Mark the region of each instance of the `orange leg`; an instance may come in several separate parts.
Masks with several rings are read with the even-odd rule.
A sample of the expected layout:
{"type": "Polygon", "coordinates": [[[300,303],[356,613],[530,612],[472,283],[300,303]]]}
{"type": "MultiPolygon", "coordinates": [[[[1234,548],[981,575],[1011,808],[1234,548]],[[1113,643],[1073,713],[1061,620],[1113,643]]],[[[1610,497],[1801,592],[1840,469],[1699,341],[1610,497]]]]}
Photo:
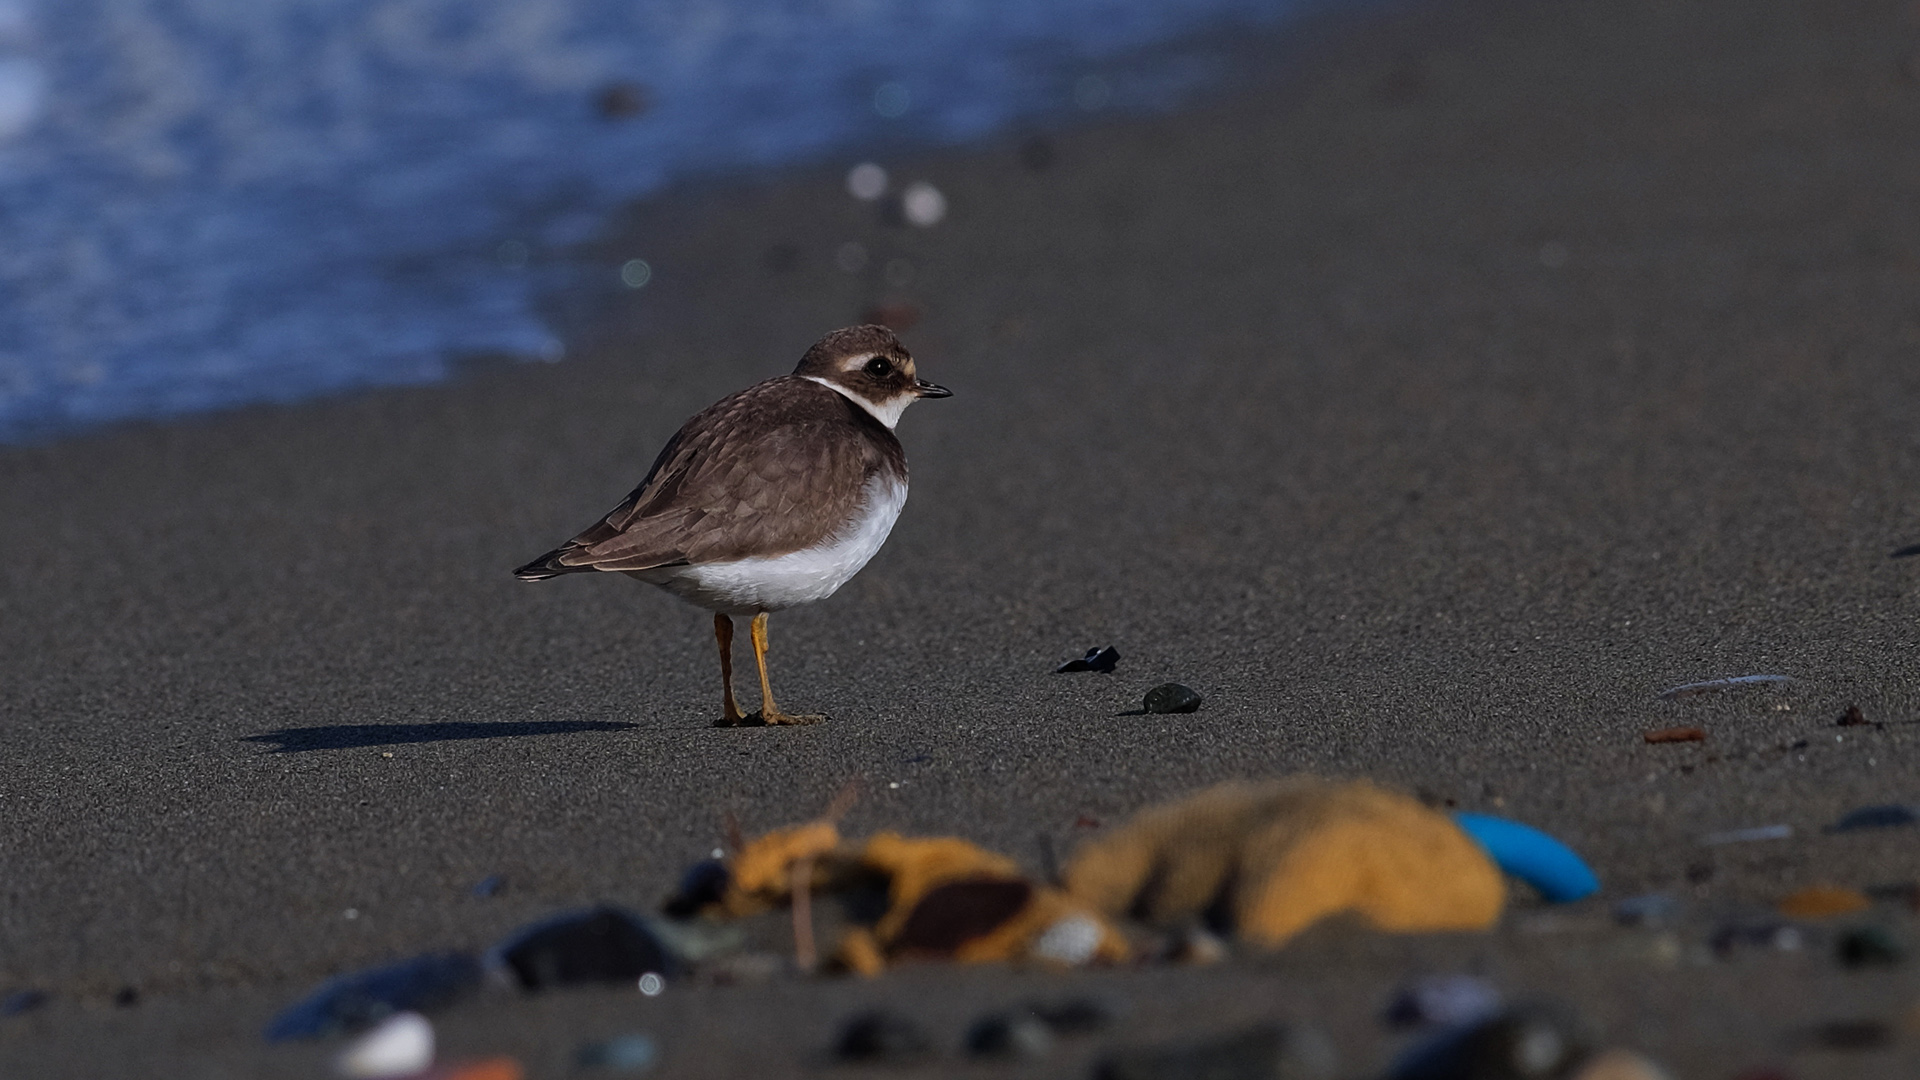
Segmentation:
{"type": "Polygon", "coordinates": [[[724,687],[723,717],[715,726],[737,726],[746,719],[738,707],[734,694],[732,680],[732,653],[733,625],[730,616],[716,613],[714,623],[724,687]]]}
{"type": "Polygon", "coordinates": [[[775,703],[771,690],[766,659],[768,649],[767,626],[769,615],[762,611],[751,620],[750,634],[759,671],[762,690],[762,706],[759,716],[762,723],[769,725],[787,725],[810,724],[827,719],[824,715],[811,714],[795,715],[782,712],[775,703]]]}

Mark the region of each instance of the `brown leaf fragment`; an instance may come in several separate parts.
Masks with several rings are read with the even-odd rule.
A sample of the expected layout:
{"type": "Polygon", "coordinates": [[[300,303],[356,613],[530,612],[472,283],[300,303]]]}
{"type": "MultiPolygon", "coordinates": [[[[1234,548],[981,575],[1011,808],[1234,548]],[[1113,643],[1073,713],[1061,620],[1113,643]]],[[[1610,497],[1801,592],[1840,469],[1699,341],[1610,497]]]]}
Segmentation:
{"type": "Polygon", "coordinates": [[[1643,740],[1649,744],[1700,742],[1706,740],[1706,731],[1698,727],[1675,727],[1650,731],[1643,733],[1643,740]]]}

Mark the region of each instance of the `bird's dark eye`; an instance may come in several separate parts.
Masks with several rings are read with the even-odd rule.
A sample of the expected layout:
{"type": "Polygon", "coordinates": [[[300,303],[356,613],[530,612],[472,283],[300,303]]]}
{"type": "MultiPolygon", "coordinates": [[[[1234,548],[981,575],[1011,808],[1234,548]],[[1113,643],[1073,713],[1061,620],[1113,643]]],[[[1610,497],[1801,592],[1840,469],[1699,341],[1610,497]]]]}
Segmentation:
{"type": "Polygon", "coordinates": [[[867,362],[864,368],[865,373],[876,379],[883,378],[891,374],[892,368],[891,363],[886,358],[876,356],[867,362]]]}

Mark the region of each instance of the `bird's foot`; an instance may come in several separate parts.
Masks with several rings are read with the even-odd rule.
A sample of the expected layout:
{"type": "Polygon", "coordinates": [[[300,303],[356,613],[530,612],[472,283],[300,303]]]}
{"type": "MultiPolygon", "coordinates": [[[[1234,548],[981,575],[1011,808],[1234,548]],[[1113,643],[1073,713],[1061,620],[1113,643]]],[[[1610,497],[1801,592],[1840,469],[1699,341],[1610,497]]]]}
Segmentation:
{"type": "Polygon", "coordinates": [[[825,714],[791,714],[775,709],[770,712],[764,709],[746,718],[744,723],[765,726],[799,726],[816,724],[830,719],[825,714]]]}

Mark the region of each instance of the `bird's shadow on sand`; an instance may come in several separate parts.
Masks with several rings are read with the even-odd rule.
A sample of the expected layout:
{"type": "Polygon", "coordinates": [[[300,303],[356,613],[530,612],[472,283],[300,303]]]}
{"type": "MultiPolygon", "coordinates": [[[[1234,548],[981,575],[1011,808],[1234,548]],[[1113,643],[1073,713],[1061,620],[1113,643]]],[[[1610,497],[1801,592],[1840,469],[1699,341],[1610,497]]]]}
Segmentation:
{"type": "Polygon", "coordinates": [[[636,728],[634,723],[610,721],[449,722],[430,723],[342,724],[282,729],[246,736],[241,741],[273,745],[272,753],[284,753],[361,748],[377,746],[612,731],[636,728]]]}

